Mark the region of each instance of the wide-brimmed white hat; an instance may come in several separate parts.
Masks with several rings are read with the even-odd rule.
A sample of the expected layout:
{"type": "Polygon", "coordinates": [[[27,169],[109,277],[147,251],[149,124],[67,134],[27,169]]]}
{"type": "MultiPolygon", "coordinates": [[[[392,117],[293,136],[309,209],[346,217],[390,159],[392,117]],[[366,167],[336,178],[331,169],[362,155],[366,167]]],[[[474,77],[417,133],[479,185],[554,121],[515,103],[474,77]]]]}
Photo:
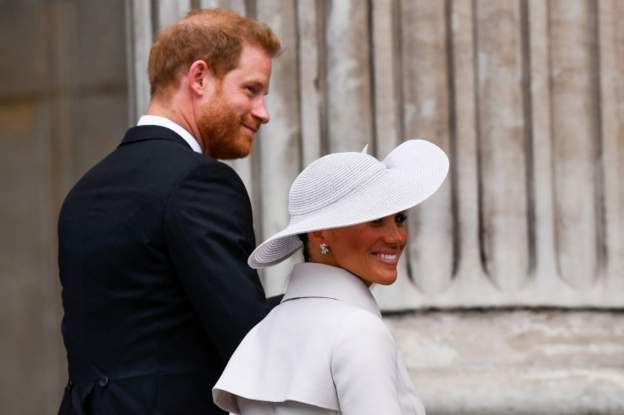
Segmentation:
{"type": "Polygon", "coordinates": [[[299,174],[290,188],[288,205],[290,217],[288,226],[259,245],[248,258],[248,264],[253,268],[263,268],[279,263],[303,246],[297,235],[319,230],[343,227],[367,222],[400,212],[419,204],[433,194],[443,183],[449,168],[449,161],[444,151],[433,143],[423,140],[408,140],[397,146],[382,162],[364,152],[348,152],[329,154],[314,161],[299,174]]]}

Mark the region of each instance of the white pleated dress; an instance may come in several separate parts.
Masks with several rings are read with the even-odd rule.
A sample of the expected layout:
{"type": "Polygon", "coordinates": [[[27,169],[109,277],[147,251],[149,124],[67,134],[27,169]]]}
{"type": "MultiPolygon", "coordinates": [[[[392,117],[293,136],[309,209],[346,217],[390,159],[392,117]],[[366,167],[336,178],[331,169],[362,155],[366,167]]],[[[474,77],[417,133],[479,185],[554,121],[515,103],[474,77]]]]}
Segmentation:
{"type": "Polygon", "coordinates": [[[301,263],[294,267],[286,293],[281,303],[248,333],[235,352],[213,390],[213,398],[216,404],[224,410],[243,415],[424,415],[425,411],[413,388],[406,368],[398,355],[392,335],[383,322],[377,305],[368,287],[358,278],[344,269],[313,263],[301,263]]]}

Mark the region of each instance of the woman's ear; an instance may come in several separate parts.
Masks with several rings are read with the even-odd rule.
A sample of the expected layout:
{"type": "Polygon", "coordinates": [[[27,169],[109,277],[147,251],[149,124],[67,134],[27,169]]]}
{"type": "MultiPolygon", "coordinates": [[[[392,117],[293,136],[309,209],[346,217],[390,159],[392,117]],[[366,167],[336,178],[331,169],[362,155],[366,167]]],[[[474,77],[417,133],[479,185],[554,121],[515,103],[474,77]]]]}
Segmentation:
{"type": "Polygon", "coordinates": [[[326,242],[325,239],[325,231],[314,231],[312,232],[308,232],[308,237],[310,242],[312,242],[312,245],[317,246],[321,244],[326,242]]]}
{"type": "Polygon", "coordinates": [[[318,239],[321,233],[321,231],[314,231],[312,232],[308,232],[308,237],[311,239],[318,239]]]}
{"type": "Polygon", "coordinates": [[[332,238],[332,230],[323,230],[319,231],[308,232],[308,236],[309,240],[308,245],[309,250],[308,251],[313,262],[329,265],[336,265],[335,260],[333,257],[331,247],[333,239],[332,238]]]}

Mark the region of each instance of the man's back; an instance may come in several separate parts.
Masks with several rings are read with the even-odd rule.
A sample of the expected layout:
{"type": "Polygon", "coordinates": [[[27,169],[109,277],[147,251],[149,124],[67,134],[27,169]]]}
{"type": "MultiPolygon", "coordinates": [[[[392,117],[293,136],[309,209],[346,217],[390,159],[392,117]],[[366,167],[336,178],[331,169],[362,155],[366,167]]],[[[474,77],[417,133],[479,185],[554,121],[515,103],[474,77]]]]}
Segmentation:
{"type": "Polygon", "coordinates": [[[244,260],[254,247],[249,201],[241,181],[228,166],[192,151],[178,135],[163,127],[143,126],[129,130],[121,146],[86,174],[71,191],[63,206],[59,221],[59,262],[64,304],[63,334],[68,353],[70,383],[62,406],[101,408],[112,413],[179,413],[183,404],[185,413],[218,413],[210,398],[210,390],[239,340],[268,310],[257,275],[245,266],[244,260]],[[241,297],[241,304],[228,304],[223,298],[241,297]]]}

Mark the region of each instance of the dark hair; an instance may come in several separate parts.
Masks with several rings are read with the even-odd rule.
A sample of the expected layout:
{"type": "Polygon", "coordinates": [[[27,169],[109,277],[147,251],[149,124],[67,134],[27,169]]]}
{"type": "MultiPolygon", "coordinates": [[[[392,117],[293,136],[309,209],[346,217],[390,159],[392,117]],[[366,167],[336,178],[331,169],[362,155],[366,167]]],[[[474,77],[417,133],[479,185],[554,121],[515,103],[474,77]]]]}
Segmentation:
{"type": "Polygon", "coordinates": [[[225,74],[237,66],[244,45],[251,45],[259,47],[266,51],[273,58],[281,51],[280,41],[268,26],[253,19],[241,16],[231,11],[222,9],[191,10],[187,16],[161,32],[151,48],[148,65],[148,72],[152,96],[178,85],[178,76],[181,70],[188,69],[193,62],[200,59],[204,60],[217,78],[222,79],[225,74]]]}
{"type": "Polygon", "coordinates": [[[299,234],[297,235],[300,240],[301,240],[303,244],[303,248],[302,252],[304,257],[304,262],[309,262],[310,258],[308,244],[309,239],[307,233],[302,233],[304,234],[299,234]]]}

